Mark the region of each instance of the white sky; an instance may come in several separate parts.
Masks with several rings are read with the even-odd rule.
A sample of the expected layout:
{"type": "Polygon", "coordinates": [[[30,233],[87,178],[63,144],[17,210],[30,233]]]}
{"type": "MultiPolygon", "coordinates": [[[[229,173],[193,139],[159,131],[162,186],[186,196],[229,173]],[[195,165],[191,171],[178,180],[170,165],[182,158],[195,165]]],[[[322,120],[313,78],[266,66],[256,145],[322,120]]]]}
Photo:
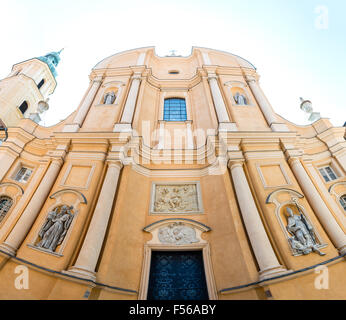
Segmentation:
{"type": "Polygon", "coordinates": [[[207,47],[230,52],[239,55],[253,63],[261,76],[261,86],[277,113],[289,120],[298,124],[308,124],[307,117],[299,108],[299,96],[311,100],[315,111],[321,112],[322,117],[330,118],[334,125],[342,126],[346,120],[346,100],[344,75],[346,71],[345,55],[346,51],[345,33],[346,23],[344,16],[346,5],[344,0],[326,0],[322,3],[314,0],[297,1],[269,0],[258,1],[252,0],[184,0],[167,1],[163,0],[129,0],[125,1],[113,0],[84,1],[78,0],[0,0],[0,20],[1,40],[0,63],[0,79],[6,77],[15,63],[65,48],[58,70],[58,86],[55,92],[50,98],[50,109],[44,116],[43,125],[52,125],[65,118],[77,108],[88,86],[89,81],[88,76],[92,68],[102,59],[118,52],[139,47],[155,46],[158,55],[167,55],[173,48],[180,55],[189,55],[193,46],[207,47]],[[323,10],[318,11],[318,6],[323,6],[323,10]]]}

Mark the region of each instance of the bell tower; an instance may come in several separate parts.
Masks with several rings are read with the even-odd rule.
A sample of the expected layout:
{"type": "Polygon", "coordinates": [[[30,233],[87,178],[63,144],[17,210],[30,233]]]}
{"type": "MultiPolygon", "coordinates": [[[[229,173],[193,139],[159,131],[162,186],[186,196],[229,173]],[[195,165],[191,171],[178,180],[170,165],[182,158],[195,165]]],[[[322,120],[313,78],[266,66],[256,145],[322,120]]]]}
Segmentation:
{"type": "Polygon", "coordinates": [[[18,63],[13,66],[10,74],[4,79],[0,81],[0,118],[7,127],[12,127],[17,126],[21,119],[28,118],[38,123],[41,121],[40,114],[48,110],[48,98],[54,91],[57,85],[56,79],[57,73],[56,68],[60,61],[61,51],[57,52],[52,52],[44,56],[32,58],[32,59],[18,63]]]}

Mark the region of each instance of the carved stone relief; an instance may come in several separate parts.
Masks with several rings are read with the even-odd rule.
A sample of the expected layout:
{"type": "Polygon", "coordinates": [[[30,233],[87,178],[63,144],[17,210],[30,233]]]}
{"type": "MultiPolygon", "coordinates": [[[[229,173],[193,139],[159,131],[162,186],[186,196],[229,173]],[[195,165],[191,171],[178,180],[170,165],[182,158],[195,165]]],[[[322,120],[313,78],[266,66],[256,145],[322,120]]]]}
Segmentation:
{"type": "Polygon", "coordinates": [[[190,213],[201,212],[201,207],[199,202],[199,198],[197,184],[183,184],[181,185],[155,185],[153,202],[152,211],[154,213],[190,213]]]}
{"type": "Polygon", "coordinates": [[[172,224],[167,226],[160,229],[159,229],[158,233],[158,237],[161,243],[165,244],[169,244],[182,245],[196,243],[200,242],[201,241],[197,239],[195,229],[192,228],[184,225],[185,224],[179,223],[174,223],[172,224]]]}

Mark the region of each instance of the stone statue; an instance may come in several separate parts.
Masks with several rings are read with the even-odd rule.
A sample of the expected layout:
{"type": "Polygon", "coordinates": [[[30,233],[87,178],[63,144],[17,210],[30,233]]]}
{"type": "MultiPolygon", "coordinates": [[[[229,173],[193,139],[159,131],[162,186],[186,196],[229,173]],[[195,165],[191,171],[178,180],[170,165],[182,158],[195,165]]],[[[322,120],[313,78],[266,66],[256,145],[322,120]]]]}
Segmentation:
{"type": "Polygon", "coordinates": [[[244,95],[239,94],[239,92],[237,92],[234,97],[235,101],[238,105],[247,105],[247,103],[246,99],[244,95]]]}
{"type": "Polygon", "coordinates": [[[159,230],[158,236],[161,243],[168,244],[174,244],[179,245],[196,243],[200,241],[196,238],[196,233],[194,229],[186,226],[181,223],[175,223],[159,230]]]}
{"type": "Polygon", "coordinates": [[[287,231],[293,236],[288,239],[293,249],[299,253],[303,253],[305,256],[313,251],[319,253],[321,256],[326,255],[318,249],[316,240],[313,229],[311,225],[306,219],[303,214],[299,215],[295,215],[292,209],[288,207],[286,210],[288,217],[287,222],[288,220],[287,231]]]}
{"type": "Polygon", "coordinates": [[[62,243],[71,224],[73,217],[71,210],[73,210],[73,206],[69,207],[64,205],[64,206],[56,208],[56,209],[49,213],[45,223],[44,224],[39,233],[39,236],[42,240],[38,243],[37,247],[50,250],[49,251],[55,252],[56,248],[62,243]]]}
{"type": "Polygon", "coordinates": [[[114,91],[107,93],[104,98],[104,104],[113,104],[116,98],[116,96],[114,92],[112,92],[114,91]]]}

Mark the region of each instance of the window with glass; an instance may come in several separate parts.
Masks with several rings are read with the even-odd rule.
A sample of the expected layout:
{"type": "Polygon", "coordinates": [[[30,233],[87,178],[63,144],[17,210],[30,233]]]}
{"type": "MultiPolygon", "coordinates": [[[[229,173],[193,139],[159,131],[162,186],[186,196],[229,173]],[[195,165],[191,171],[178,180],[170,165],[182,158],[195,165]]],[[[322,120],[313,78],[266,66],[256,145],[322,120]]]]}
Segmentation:
{"type": "Polygon", "coordinates": [[[344,210],[345,212],[346,210],[346,194],[340,197],[340,203],[344,210]]]}
{"type": "Polygon", "coordinates": [[[329,182],[338,179],[337,175],[336,174],[332,168],[333,167],[327,166],[326,167],[320,168],[319,169],[319,170],[325,181],[325,182],[329,182]]]}
{"type": "Polygon", "coordinates": [[[164,121],[187,121],[186,103],[185,99],[179,98],[169,98],[171,99],[166,99],[164,103],[164,121]]]}
{"type": "Polygon", "coordinates": [[[15,176],[14,180],[15,180],[21,183],[26,183],[29,179],[32,173],[32,170],[30,169],[25,167],[21,167],[20,169],[15,176]]]}
{"type": "Polygon", "coordinates": [[[12,206],[13,202],[14,201],[10,198],[5,196],[1,196],[3,197],[0,197],[0,223],[5,217],[6,215],[10,210],[12,206]]]}

